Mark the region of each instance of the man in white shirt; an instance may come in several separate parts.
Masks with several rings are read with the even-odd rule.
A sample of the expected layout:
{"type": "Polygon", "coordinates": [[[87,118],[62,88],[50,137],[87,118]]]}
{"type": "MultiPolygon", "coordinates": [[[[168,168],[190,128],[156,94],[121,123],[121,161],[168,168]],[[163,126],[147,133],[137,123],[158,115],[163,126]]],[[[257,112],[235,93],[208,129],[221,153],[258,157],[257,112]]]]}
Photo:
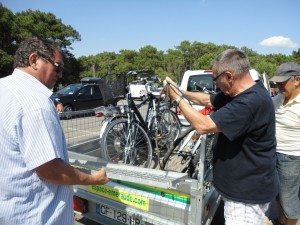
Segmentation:
{"type": "Polygon", "coordinates": [[[293,62],[288,62],[280,65],[276,71],[275,76],[269,80],[275,83],[281,94],[273,97],[273,101],[275,109],[276,125],[277,151],[277,168],[279,179],[279,190],[280,214],[279,219],[280,223],[287,225],[295,225],[300,216],[300,66],[293,62]]]}
{"type": "Polygon", "coordinates": [[[54,104],[51,98],[52,89],[58,78],[62,78],[63,60],[63,54],[57,46],[47,41],[36,38],[28,38],[21,43],[15,55],[13,75],[0,79],[0,94],[1,98],[0,117],[0,151],[1,159],[0,168],[1,172],[0,181],[0,224],[10,225],[23,224],[48,225],[74,225],[72,198],[73,194],[72,185],[104,184],[110,180],[106,176],[105,168],[92,175],[85,174],[69,165],[66,142],[54,104]]]}

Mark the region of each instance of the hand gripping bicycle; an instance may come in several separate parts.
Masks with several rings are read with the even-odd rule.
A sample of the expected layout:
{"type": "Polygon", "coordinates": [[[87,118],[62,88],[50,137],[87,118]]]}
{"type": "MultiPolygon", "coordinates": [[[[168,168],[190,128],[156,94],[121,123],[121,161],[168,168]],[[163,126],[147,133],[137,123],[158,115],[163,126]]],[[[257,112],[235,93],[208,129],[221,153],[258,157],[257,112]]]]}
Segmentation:
{"type": "MultiPolygon", "coordinates": [[[[184,173],[188,173],[190,177],[195,178],[197,177],[197,167],[199,163],[200,157],[200,151],[199,151],[202,141],[203,136],[197,133],[197,132],[194,128],[190,126],[184,131],[181,134],[174,142],[172,148],[169,148],[160,164],[161,169],[175,171],[184,173]]],[[[212,166],[213,151],[212,151],[215,140],[215,134],[206,134],[205,151],[205,162],[207,169],[211,168],[212,166]]],[[[199,112],[205,115],[208,115],[212,113],[212,107],[206,107],[199,111],[199,112]]],[[[209,92],[206,90],[203,87],[199,86],[200,91],[209,92]]]]}

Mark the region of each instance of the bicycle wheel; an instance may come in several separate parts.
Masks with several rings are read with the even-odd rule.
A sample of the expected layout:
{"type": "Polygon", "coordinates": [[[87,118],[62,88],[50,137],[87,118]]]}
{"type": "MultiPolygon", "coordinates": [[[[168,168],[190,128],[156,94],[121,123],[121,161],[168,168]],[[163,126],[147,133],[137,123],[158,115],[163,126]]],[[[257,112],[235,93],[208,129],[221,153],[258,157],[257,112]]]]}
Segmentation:
{"type": "Polygon", "coordinates": [[[104,156],[107,160],[125,164],[127,164],[149,168],[151,164],[152,156],[152,149],[151,142],[148,136],[146,131],[135,121],[128,123],[127,119],[121,118],[113,121],[108,125],[103,134],[101,143],[101,147],[104,156]]]}
{"type": "MultiPolygon", "coordinates": [[[[214,133],[210,133],[206,136],[205,155],[204,165],[206,171],[212,168],[212,167],[213,161],[212,163],[213,157],[213,149],[215,144],[216,138],[216,134],[214,133]]],[[[194,171],[192,175],[192,178],[197,178],[199,165],[200,155],[200,145],[198,150],[192,160],[191,163],[190,167],[194,167],[194,171]]]]}
{"type": "Polygon", "coordinates": [[[199,137],[195,131],[192,127],[188,127],[174,142],[172,148],[168,149],[164,156],[164,157],[160,164],[162,170],[167,170],[181,172],[188,172],[192,169],[190,167],[191,163],[190,163],[194,156],[191,150],[193,146],[199,137]]]}
{"type": "Polygon", "coordinates": [[[156,118],[152,118],[150,124],[150,129],[153,135],[157,140],[158,145],[159,149],[170,149],[173,144],[174,140],[178,138],[178,137],[181,132],[181,127],[180,122],[176,114],[172,111],[168,109],[158,114],[156,118]]]}

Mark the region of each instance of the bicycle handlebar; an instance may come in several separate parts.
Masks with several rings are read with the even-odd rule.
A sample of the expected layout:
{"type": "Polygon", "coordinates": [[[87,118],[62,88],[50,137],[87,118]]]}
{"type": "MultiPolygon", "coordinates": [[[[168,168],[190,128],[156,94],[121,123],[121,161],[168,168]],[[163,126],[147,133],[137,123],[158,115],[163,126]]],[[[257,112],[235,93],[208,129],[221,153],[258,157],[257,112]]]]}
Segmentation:
{"type": "Polygon", "coordinates": [[[146,69],[142,70],[130,70],[127,74],[127,76],[140,74],[143,73],[145,74],[148,73],[148,70],[146,69]]]}
{"type": "Polygon", "coordinates": [[[216,92],[212,90],[210,90],[204,86],[201,85],[195,82],[194,81],[194,85],[200,89],[200,91],[206,92],[210,94],[216,94],[216,92]]]}

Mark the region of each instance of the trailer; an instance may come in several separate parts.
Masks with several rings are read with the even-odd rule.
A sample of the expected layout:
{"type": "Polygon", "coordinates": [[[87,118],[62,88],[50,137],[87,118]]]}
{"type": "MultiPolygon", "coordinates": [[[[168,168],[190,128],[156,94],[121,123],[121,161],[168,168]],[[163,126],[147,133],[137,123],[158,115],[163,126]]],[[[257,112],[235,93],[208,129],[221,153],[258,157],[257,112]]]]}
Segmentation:
{"type": "Polygon", "coordinates": [[[137,225],[146,225],[155,224],[168,225],[172,224],[177,225],[182,225],[186,224],[193,225],[199,224],[208,225],[210,224],[221,201],[220,196],[212,184],[212,169],[205,164],[205,144],[201,145],[198,178],[194,179],[189,178],[186,174],[170,171],[163,171],[159,169],[158,162],[159,159],[153,160],[153,167],[149,168],[143,168],[110,162],[101,157],[99,137],[102,121],[102,117],[95,117],[93,109],[79,113],[80,116],[76,117],[76,113],[72,112],[72,118],[68,112],[68,117],[61,115],[61,118],[70,118],[61,120],[62,125],[67,140],[69,157],[71,165],[87,173],[92,174],[101,167],[105,167],[107,171],[107,176],[113,180],[104,185],[91,185],[87,186],[79,185],[74,185],[74,211],[89,219],[104,225],[116,225],[120,224],[137,225]]]}

